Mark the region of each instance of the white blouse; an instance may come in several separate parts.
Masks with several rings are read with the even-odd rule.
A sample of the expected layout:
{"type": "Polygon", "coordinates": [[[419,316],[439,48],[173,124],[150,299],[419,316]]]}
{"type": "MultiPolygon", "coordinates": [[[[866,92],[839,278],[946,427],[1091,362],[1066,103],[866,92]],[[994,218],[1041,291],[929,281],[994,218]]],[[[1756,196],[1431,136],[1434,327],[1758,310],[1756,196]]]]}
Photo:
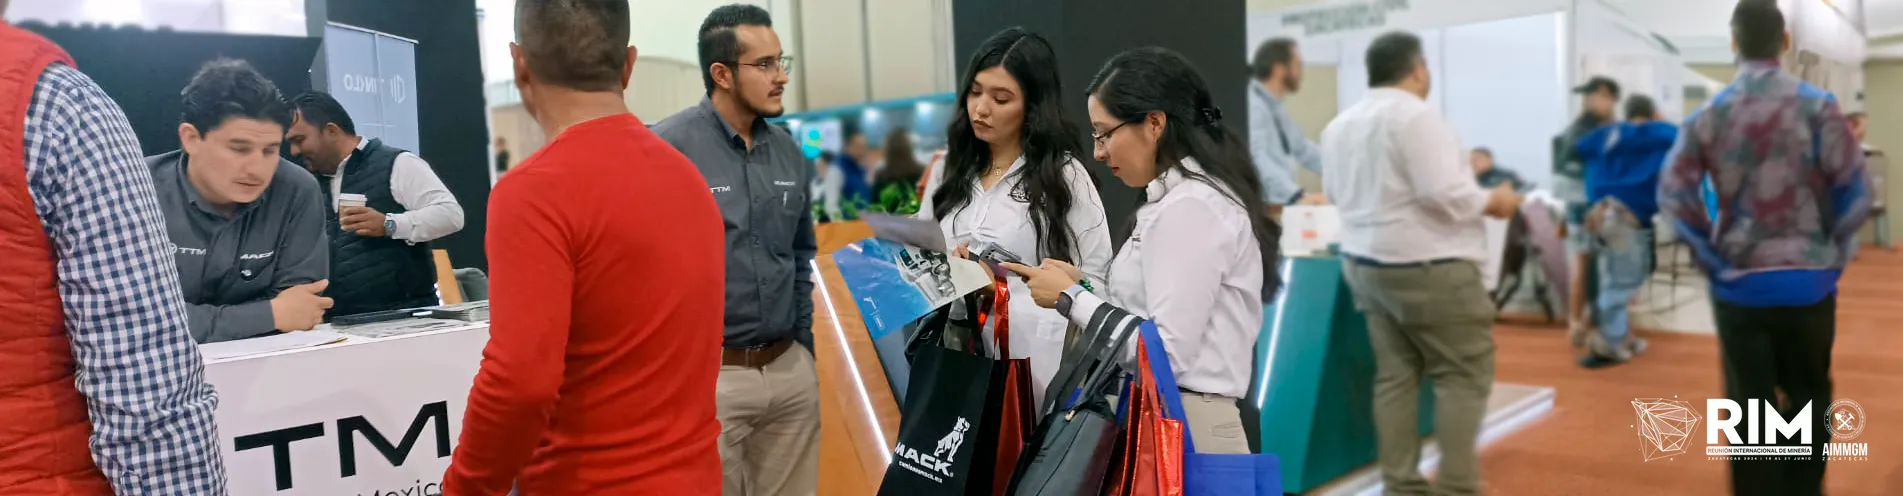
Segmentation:
{"type": "MultiPolygon", "coordinates": [[[[1026,160],[1020,156],[991,189],[983,189],[979,179],[974,179],[974,195],[966,204],[939,221],[949,247],[970,243],[974,248],[986,244],[998,246],[1022,258],[1026,265],[1037,266],[1044,258],[1057,258],[1044,251],[1031,221],[1029,200],[1013,193],[1022,181],[1026,160]]],[[[1019,277],[1009,277],[1010,346],[1013,358],[1031,358],[1034,391],[1038,399],[1058,368],[1068,322],[1053,310],[1038,307],[1032,299],[1029,288],[1019,277]]],[[[1110,236],[1102,201],[1084,166],[1074,158],[1064,163],[1066,183],[1073,198],[1066,220],[1075,242],[1070,258],[1094,286],[1102,287],[1112,255],[1110,236]]],[[[935,206],[931,198],[943,181],[945,165],[942,160],[934,160],[917,217],[934,219],[935,206]]]]}
{"type": "MultiPolygon", "coordinates": [[[[1081,293],[1072,302],[1070,318],[1080,326],[1087,326],[1098,306],[1108,304],[1154,322],[1163,340],[1180,387],[1198,392],[1243,398],[1251,379],[1253,346],[1263,324],[1263,268],[1260,248],[1253,234],[1250,213],[1210,183],[1188,177],[1184,169],[1200,174],[1204,171],[1194,159],[1187,159],[1147,185],[1147,202],[1136,211],[1136,228],[1113,260],[1107,284],[1098,288],[1099,294],[1081,293]]],[[[1125,360],[1135,359],[1135,337],[1124,350],[1125,360]]]]}

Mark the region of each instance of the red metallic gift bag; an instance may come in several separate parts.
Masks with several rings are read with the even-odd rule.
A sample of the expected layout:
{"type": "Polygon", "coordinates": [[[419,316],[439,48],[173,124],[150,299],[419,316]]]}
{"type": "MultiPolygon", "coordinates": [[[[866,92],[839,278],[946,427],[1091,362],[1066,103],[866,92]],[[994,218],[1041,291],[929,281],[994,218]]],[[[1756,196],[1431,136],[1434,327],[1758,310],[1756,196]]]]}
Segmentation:
{"type": "Polygon", "coordinates": [[[1027,359],[1012,359],[1009,346],[1009,295],[1008,280],[994,270],[994,289],[990,311],[979,315],[979,327],[992,330],[997,358],[1004,366],[998,373],[1003,375],[997,398],[997,446],[995,462],[991,467],[993,494],[1006,494],[1034,422],[1030,365],[1027,359]]]}
{"type": "Polygon", "coordinates": [[[1113,469],[1109,494],[1116,496],[1182,496],[1184,491],[1183,472],[1183,423],[1165,416],[1164,405],[1150,376],[1147,362],[1138,360],[1139,372],[1124,392],[1130,400],[1125,423],[1125,444],[1121,461],[1113,469]]]}

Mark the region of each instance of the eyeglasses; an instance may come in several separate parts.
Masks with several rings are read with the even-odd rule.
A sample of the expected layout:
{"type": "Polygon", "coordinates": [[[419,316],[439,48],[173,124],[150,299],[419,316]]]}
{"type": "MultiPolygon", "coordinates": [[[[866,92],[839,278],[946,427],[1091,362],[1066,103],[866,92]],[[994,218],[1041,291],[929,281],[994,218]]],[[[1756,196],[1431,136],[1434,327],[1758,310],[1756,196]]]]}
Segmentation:
{"type": "Polygon", "coordinates": [[[753,67],[769,73],[780,72],[790,75],[793,71],[794,57],[783,56],[777,59],[753,63],[736,63],[736,65],[753,67]]]}
{"type": "Polygon", "coordinates": [[[1100,147],[1105,146],[1105,141],[1110,138],[1113,133],[1130,123],[1128,120],[1110,129],[1101,133],[1093,133],[1091,137],[1095,144],[1095,145],[1100,147]]]}

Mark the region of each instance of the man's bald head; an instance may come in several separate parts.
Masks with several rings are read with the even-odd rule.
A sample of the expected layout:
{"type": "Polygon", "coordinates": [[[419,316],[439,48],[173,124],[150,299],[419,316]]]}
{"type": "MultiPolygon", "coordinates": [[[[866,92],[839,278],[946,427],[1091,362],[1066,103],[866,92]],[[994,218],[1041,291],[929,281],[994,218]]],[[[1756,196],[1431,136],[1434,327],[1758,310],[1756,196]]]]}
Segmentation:
{"type": "Polygon", "coordinates": [[[531,73],[540,82],[585,91],[621,91],[629,55],[630,23],[629,1],[625,0],[517,0],[515,21],[516,41],[531,73]]]}

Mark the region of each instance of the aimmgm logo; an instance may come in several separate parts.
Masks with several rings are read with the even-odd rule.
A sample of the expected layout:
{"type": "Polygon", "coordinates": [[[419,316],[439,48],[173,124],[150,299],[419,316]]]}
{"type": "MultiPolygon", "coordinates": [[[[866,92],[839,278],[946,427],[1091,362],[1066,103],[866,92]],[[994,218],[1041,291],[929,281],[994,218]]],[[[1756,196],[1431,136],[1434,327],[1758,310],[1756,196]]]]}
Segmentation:
{"type": "Polygon", "coordinates": [[[900,459],[895,462],[908,470],[935,482],[943,482],[949,478],[955,477],[951,469],[956,454],[971,426],[967,419],[958,417],[951,431],[937,442],[934,451],[928,454],[906,446],[902,442],[897,445],[893,453],[900,459]]]}

